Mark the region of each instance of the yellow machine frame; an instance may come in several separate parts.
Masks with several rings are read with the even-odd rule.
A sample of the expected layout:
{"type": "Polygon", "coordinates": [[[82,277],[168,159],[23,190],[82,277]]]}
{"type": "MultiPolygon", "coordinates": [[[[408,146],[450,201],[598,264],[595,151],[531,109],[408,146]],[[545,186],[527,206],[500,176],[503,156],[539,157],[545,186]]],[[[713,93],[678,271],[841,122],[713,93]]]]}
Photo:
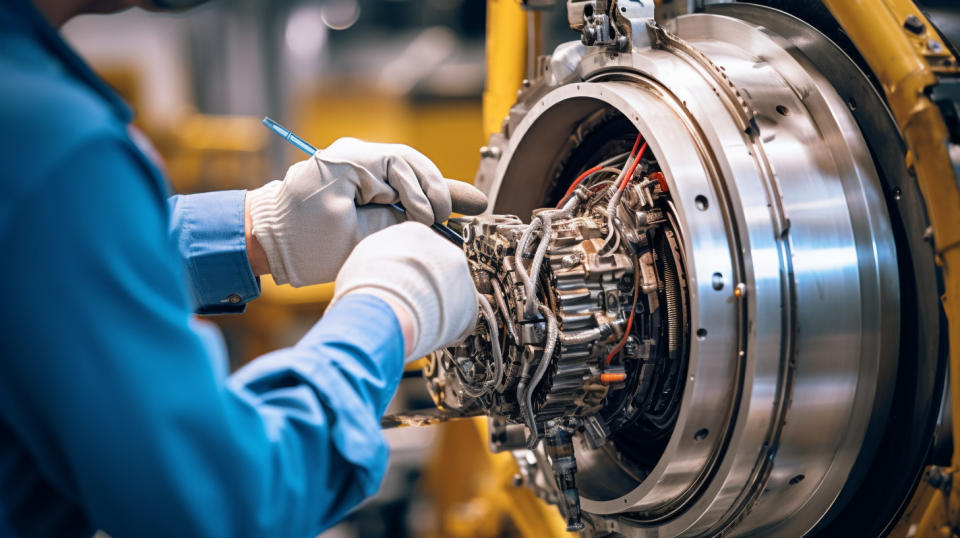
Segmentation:
{"type": "Polygon", "coordinates": [[[953,536],[960,521],[960,440],[960,346],[951,344],[960,341],[960,191],[948,150],[949,136],[941,112],[925,91],[937,83],[938,76],[958,74],[957,62],[918,7],[911,0],[822,0],[849,36],[882,85],[889,105],[907,146],[907,167],[914,171],[924,198],[933,233],[938,262],[942,267],[945,289],[942,300],[948,322],[948,336],[950,344],[950,385],[952,396],[954,452],[950,469],[928,468],[928,476],[952,476],[935,489],[927,480],[921,484],[893,535],[922,537],[953,536]],[[918,36],[905,30],[903,25],[908,16],[916,17],[924,23],[925,32],[918,36]]]}

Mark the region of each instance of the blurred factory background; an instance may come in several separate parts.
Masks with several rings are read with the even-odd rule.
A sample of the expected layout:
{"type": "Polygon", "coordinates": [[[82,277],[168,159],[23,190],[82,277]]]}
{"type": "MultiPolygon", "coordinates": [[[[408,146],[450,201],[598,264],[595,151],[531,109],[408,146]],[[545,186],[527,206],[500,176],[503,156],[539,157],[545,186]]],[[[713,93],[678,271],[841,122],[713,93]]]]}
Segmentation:
{"type": "MultiPolygon", "coordinates": [[[[321,148],[342,136],[412,145],[434,160],[447,177],[472,181],[480,158],[478,149],[484,142],[481,109],[485,73],[484,42],[486,2],[478,0],[240,0],[215,2],[183,15],[159,15],[136,10],[109,17],[87,16],[74,19],[62,30],[66,38],[137,111],[135,124],[149,136],[163,158],[174,192],[186,193],[255,187],[283,175],[287,167],[303,157],[260,125],[263,116],[269,115],[321,148]]],[[[486,459],[482,454],[466,457],[486,447],[473,426],[457,424],[387,431],[392,448],[391,467],[379,494],[322,536],[510,536],[518,534],[516,524],[503,515],[505,499],[491,499],[475,493],[485,485],[465,483],[478,480],[477,470],[457,466],[457,454],[474,463],[486,459]]],[[[208,317],[223,330],[234,368],[268,351],[293,344],[318,319],[331,293],[330,284],[297,289],[276,285],[266,277],[261,298],[248,306],[245,316],[208,317]]],[[[394,402],[425,408],[430,402],[420,379],[406,379],[394,402]]],[[[543,13],[547,51],[559,38],[570,38],[562,10],[543,13]]],[[[482,471],[481,480],[502,480],[512,463],[482,471]]]]}

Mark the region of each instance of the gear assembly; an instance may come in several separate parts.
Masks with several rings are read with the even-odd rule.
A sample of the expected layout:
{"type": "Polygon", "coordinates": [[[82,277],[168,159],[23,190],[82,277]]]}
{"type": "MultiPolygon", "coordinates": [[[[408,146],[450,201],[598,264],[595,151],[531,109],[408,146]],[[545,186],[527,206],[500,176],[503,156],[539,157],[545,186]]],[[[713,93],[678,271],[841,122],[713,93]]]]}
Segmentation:
{"type": "Polygon", "coordinates": [[[489,417],[490,450],[511,452],[517,460],[522,484],[559,509],[569,530],[597,536],[877,535],[892,526],[943,436],[945,338],[927,214],[916,182],[904,161],[904,140],[874,79],[837,43],[800,18],[766,7],[741,3],[709,5],[695,13],[655,19],[653,6],[636,1],[567,1],[569,25],[581,36],[542,58],[486,149],[475,184],[490,195],[491,213],[450,220],[463,239],[482,309],[476,329],[458,344],[431,354],[423,374],[434,403],[446,413],[489,417]]]}

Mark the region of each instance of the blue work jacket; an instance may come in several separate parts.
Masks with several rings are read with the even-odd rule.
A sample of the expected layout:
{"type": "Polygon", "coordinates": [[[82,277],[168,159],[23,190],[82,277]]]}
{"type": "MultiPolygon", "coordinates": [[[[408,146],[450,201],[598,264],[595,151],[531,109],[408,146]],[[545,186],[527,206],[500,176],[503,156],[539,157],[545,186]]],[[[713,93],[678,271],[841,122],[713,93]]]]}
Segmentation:
{"type": "Polygon", "coordinates": [[[0,367],[0,537],[89,536],[98,528],[115,537],[314,536],[376,490],[386,467],[387,449],[378,422],[401,377],[403,341],[398,321],[383,301],[367,295],[347,296],[330,309],[297,345],[262,356],[231,376],[226,374],[223,347],[194,328],[193,311],[235,311],[260,292],[246,257],[243,230],[243,190],[169,198],[164,179],[128,133],[129,110],[68,47],[27,0],[0,2],[0,241],[2,256],[0,367]]]}

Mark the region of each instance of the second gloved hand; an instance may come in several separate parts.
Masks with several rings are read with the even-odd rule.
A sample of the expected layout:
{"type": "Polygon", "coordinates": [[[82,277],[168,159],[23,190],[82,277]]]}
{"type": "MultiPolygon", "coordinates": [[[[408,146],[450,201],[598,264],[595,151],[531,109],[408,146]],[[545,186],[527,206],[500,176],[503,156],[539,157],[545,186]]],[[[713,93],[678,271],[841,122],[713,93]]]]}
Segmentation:
{"type": "Polygon", "coordinates": [[[427,157],[412,148],[403,145],[370,143],[343,137],[308,159],[291,166],[283,181],[273,181],[247,194],[253,234],[263,248],[274,280],[279,284],[302,286],[332,281],[354,246],[369,234],[407,219],[429,224],[445,220],[451,212],[451,198],[449,188],[440,171],[427,157]],[[369,204],[387,204],[401,202],[406,210],[406,217],[391,208],[377,206],[363,207],[369,204]]]}
{"type": "Polygon", "coordinates": [[[464,253],[429,228],[419,223],[408,222],[387,228],[370,236],[359,243],[343,265],[336,279],[334,301],[349,293],[365,293],[379,297],[392,306],[398,304],[406,310],[413,322],[412,345],[404,346],[411,351],[406,354],[406,361],[414,360],[461,338],[474,328],[479,313],[475,288],[464,253]]]}

